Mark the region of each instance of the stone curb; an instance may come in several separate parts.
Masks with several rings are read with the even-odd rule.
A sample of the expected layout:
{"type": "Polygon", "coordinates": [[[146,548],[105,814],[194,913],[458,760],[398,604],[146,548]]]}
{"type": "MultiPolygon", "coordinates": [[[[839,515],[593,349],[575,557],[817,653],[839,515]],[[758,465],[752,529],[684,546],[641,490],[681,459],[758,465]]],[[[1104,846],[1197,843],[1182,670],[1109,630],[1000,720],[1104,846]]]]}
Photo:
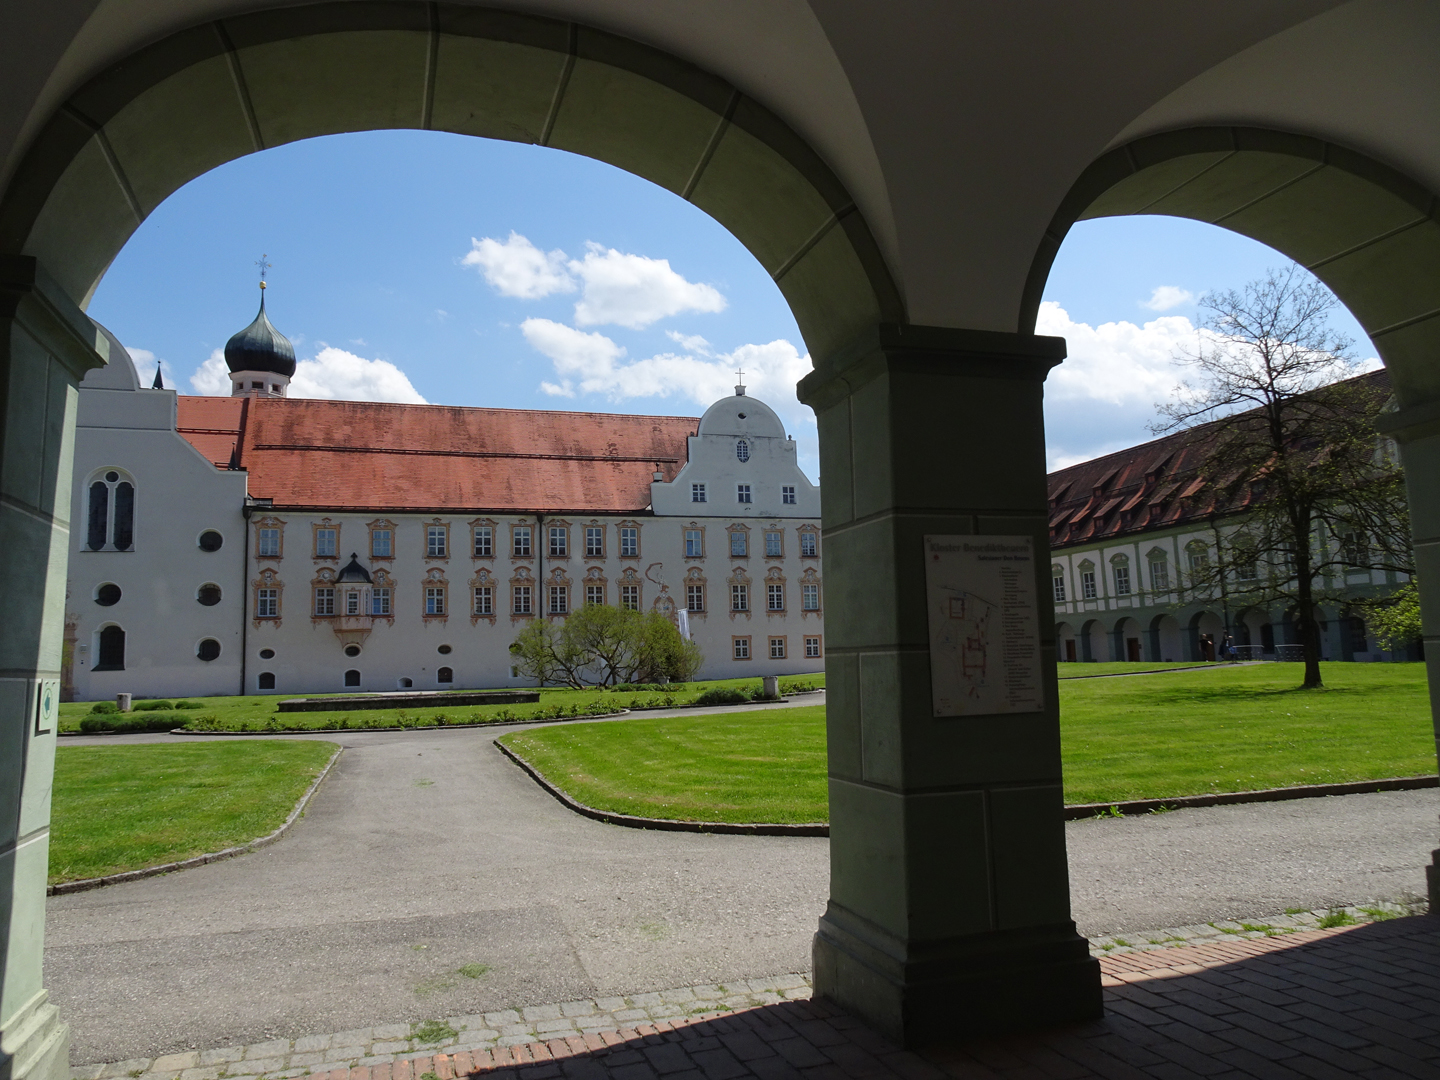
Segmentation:
{"type": "Polygon", "coordinates": [[[577,801],[547,780],[542,773],[517,753],[502,744],[497,737],[494,743],[498,750],[521,768],[545,790],[572,811],[601,822],[630,828],[701,833],[777,836],[829,837],[829,823],[798,824],[697,822],[650,818],[598,810],[577,801]]]}
{"type": "Polygon", "coordinates": [[[1114,816],[1111,808],[1118,809],[1120,815],[1146,814],[1162,810],[1277,801],[1390,791],[1414,790],[1440,787],[1440,776],[1430,775],[1332,784],[1304,785],[1281,788],[1105,803],[1066,805],[1063,816],[1067,820],[1114,816]]]}
{"type": "Polygon", "coordinates": [[[179,861],[111,875],[47,886],[47,896],[60,895],[94,889],[115,884],[133,881],[215,862],[256,851],[278,841],[298,819],[344,750],[338,746],[324,768],[305,792],[282,824],[271,833],[245,844],[179,861]]]}

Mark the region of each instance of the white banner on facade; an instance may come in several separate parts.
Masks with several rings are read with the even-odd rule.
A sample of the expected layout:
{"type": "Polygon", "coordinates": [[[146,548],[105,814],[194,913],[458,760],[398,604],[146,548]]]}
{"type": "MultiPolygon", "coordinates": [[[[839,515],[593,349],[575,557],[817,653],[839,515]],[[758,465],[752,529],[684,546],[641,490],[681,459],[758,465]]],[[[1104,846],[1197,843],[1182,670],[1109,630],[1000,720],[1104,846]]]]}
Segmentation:
{"type": "Polygon", "coordinates": [[[1044,708],[1042,666],[1032,538],[1025,536],[926,535],[925,550],[933,710],[935,716],[984,715],[1040,711],[1044,708]]]}

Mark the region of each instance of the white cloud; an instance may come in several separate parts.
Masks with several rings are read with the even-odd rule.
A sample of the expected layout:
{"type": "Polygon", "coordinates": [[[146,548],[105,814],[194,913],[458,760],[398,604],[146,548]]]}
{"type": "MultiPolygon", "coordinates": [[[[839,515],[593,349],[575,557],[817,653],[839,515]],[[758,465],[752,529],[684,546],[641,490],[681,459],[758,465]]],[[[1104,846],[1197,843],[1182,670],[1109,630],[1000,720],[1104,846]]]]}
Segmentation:
{"type": "Polygon", "coordinates": [[[707,356],[712,355],[710,342],[700,335],[685,335],[675,330],[666,331],[666,336],[677,343],[688,352],[707,356]]]}
{"type": "Polygon", "coordinates": [[[153,351],[137,347],[125,346],[126,351],[134,364],[141,387],[148,387],[152,385],[157,366],[163,371],[167,387],[173,388],[174,378],[171,366],[168,362],[158,359],[153,351]]]}
{"type": "Polygon", "coordinates": [[[198,395],[215,396],[229,396],[232,384],[229,375],[229,370],[225,362],[222,348],[216,348],[206,360],[198,367],[189,379],[193,392],[198,395]]]}
{"type": "MultiPolygon", "coordinates": [[[[426,400],[415,389],[404,372],[390,362],[378,359],[368,360],[344,350],[323,345],[316,358],[300,360],[289,387],[289,397],[424,404],[426,400]]],[[[189,380],[194,392],[201,395],[228,396],[231,391],[231,383],[222,350],[217,348],[196,370],[189,380]]]]}
{"type": "Polygon", "coordinates": [[[575,305],[575,321],[578,326],[614,324],[634,329],[642,329],[663,318],[690,311],[715,313],[725,309],[727,302],[718,290],[707,284],[690,282],[671,268],[668,260],[623,253],[590,242],[584,259],[569,261],[569,270],[583,281],[582,299],[575,305]]]}
{"type": "Polygon", "coordinates": [[[1164,285],[1155,288],[1149,300],[1140,302],[1140,306],[1156,312],[1166,311],[1178,306],[1194,302],[1196,298],[1191,291],[1175,286],[1164,285]]]}
{"type": "Polygon", "coordinates": [[[537,299],[556,293],[574,292],[577,286],[567,269],[567,257],[563,251],[542,252],[527,239],[512,230],[504,244],[491,238],[472,239],[472,249],[462,259],[462,265],[479,267],[486,281],[501,295],[525,299],[537,299]]]}

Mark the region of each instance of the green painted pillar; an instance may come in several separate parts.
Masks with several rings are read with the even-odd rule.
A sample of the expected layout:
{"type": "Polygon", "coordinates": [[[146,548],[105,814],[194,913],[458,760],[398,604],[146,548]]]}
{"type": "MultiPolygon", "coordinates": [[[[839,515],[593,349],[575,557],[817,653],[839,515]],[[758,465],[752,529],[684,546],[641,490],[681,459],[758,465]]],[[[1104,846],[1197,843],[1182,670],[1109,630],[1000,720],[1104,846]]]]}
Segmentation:
{"type": "Polygon", "coordinates": [[[1050,595],[1042,401],[1045,373],[1065,356],[1063,339],[885,324],[802,380],[800,398],[815,409],[819,422],[827,608],[827,716],[831,829],[831,897],[814,942],[815,990],[907,1045],[1097,1017],[1102,1012],[1099,968],[1071,920],[1064,831],[1053,617],[1050,595]],[[1034,595],[1039,600],[1038,666],[1043,702],[1041,711],[938,717],[932,695],[926,536],[1030,536],[1034,595]]]}
{"type": "MultiPolygon", "coordinates": [[[[1381,415],[1376,426],[1399,444],[1404,468],[1421,602],[1424,647],[1434,733],[1440,750],[1440,401],[1432,401],[1381,415]]],[[[1431,913],[1440,913],[1440,849],[1436,849],[1426,870],[1431,913]]],[[[1343,618],[1338,621],[1344,659],[1350,659],[1350,639],[1343,618]]]]}
{"type": "Polygon", "coordinates": [[[0,562],[0,595],[5,596],[5,627],[0,636],[0,893],[0,1080],[69,1080],[69,1034],[43,988],[42,969],[50,813],[56,737],[68,550],[77,383],[87,370],[103,363],[109,347],[94,325],[31,258],[0,255],[0,535],[6,558],[0,562]]]}

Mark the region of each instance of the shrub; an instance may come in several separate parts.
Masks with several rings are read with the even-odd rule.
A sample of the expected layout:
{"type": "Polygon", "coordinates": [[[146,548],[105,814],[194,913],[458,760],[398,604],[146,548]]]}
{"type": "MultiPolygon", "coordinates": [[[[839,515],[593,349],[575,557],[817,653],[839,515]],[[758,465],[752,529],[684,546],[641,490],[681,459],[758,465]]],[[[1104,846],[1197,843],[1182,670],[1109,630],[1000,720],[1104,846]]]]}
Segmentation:
{"type": "Polygon", "coordinates": [[[612,692],[637,692],[641,691],[652,692],[683,692],[687,688],[682,684],[642,683],[621,683],[610,688],[612,692]]]}
{"type": "Polygon", "coordinates": [[[99,701],[94,703],[90,711],[91,714],[111,714],[118,713],[118,707],[114,701],[99,701]]]}
{"type": "Polygon", "coordinates": [[[181,700],[174,703],[175,710],[196,710],[204,708],[204,703],[197,701],[181,700]]]}
{"type": "Polygon", "coordinates": [[[137,703],[132,704],[132,711],[140,712],[163,711],[172,711],[175,707],[171,702],[163,700],[156,700],[137,703]]]}
{"type": "Polygon", "coordinates": [[[190,718],[168,712],[139,716],[128,716],[124,714],[114,714],[83,717],[80,723],[80,730],[87,733],[104,732],[112,732],[121,734],[155,732],[163,732],[186,726],[190,718]]]}
{"type": "Polygon", "coordinates": [[[705,691],[698,696],[695,703],[699,705],[717,705],[745,703],[751,700],[751,694],[744,690],[726,687],[714,687],[705,691]]]}

